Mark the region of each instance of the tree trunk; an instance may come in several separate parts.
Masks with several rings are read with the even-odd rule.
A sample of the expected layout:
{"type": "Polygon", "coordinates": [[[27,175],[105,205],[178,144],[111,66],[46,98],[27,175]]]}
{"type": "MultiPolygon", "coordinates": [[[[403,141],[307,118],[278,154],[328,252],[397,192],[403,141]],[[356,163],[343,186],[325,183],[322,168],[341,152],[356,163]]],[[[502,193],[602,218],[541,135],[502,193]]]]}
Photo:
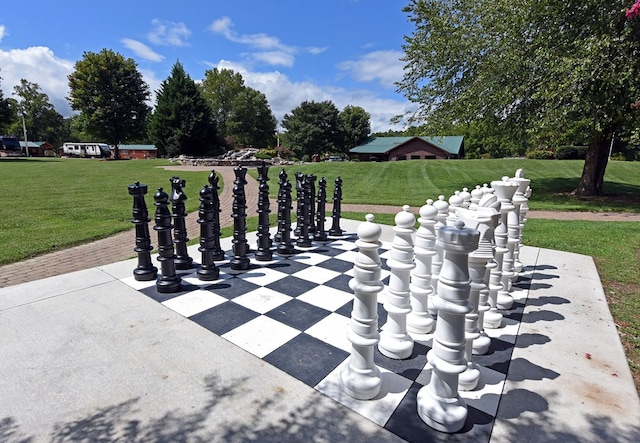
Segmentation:
{"type": "Polygon", "coordinates": [[[572,193],[580,196],[598,196],[603,194],[603,184],[606,167],[608,162],[609,150],[611,140],[602,135],[591,142],[587,152],[580,182],[578,186],[572,193]]]}

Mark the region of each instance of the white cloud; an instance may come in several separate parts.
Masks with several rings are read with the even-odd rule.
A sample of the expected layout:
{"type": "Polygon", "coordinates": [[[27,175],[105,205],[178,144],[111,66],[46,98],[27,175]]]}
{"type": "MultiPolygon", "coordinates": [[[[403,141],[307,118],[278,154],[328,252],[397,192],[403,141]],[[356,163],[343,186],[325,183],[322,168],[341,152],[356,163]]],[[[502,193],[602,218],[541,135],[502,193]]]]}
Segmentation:
{"type": "Polygon", "coordinates": [[[213,33],[220,34],[230,41],[239,44],[245,45],[256,50],[256,52],[251,53],[250,57],[254,60],[266,63],[273,66],[280,66],[293,67],[295,60],[295,55],[302,52],[317,55],[325,51],[327,47],[309,47],[303,48],[286,44],[282,42],[276,37],[262,33],[250,34],[239,34],[233,30],[233,23],[231,19],[225,16],[213,21],[208,28],[213,33]]]}
{"type": "Polygon", "coordinates": [[[7,35],[6,27],[4,25],[0,25],[0,42],[1,42],[3,38],[7,35]]]}
{"type": "Polygon", "coordinates": [[[139,41],[127,38],[121,39],[121,43],[126,47],[132,51],[139,57],[147,60],[154,61],[158,62],[163,60],[164,56],[155,52],[149,47],[143,43],[139,42],[139,41]]]}
{"type": "Polygon", "coordinates": [[[191,32],[184,23],[178,22],[165,21],[157,19],[153,19],[152,22],[153,29],[147,35],[147,37],[151,43],[162,45],[177,46],[188,46],[189,44],[186,40],[191,36],[191,32]]]}
{"type": "Polygon", "coordinates": [[[49,48],[39,46],[22,49],[15,49],[7,51],[0,50],[0,61],[3,93],[5,97],[10,97],[13,92],[13,87],[20,84],[20,80],[23,78],[30,82],[38,84],[42,92],[46,93],[57,111],[67,118],[72,112],[66,97],[69,93],[68,80],[67,76],[73,72],[75,63],[58,57],[49,48]]]}
{"type": "Polygon", "coordinates": [[[304,101],[322,101],[331,100],[340,111],[347,105],[362,106],[371,116],[371,121],[372,132],[381,132],[389,129],[402,130],[402,124],[390,125],[390,119],[397,115],[404,114],[411,109],[411,104],[405,101],[381,98],[374,92],[366,90],[349,90],[342,88],[326,87],[307,81],[296,82],[292,81],[284,74],[277,71],[267,72],[253,72],[240,64],[222,60],[217,64],[210,65],[219,69],[230,69],[241,74],[246,85],[263,93],[267,98],[269,105],[280,122],[285,114],[290,112],[304,101]]]}
{"type": "Polygon", "coordinates": [[[279,66],[292,67],[294,63],[294,57],[292,54],[282,51],[266,51],[253,54],[253,57],[258,60],[274,66],[279,66]]]}
{"type": "Polygon", "coordinates": [[[351,74],[357,81],[376,82],[382,86],[389,88],[395,88],[394,82],[398,82],[402,80],[403,76],[403,63],[400,59],[404,54],[400,51],[387,50],[370,52],[355,60],[346,61],[338,64],[338,68],[351,74]]]}

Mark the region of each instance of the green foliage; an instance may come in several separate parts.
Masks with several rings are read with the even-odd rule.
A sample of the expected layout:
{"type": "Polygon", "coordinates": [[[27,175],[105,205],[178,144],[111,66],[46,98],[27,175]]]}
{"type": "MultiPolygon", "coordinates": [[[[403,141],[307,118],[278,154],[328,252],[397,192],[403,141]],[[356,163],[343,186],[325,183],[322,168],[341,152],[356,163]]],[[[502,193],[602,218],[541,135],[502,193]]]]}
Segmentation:
{"type": "Polygon", "coordinates": [[[20,105],[16,110],[18,114],[15,119],[10,131],[16,134],[22,134],[23,129],[20,114],[24,112],[25,123],[28,133],[28,139],[31,141],[45,141],[57,146],[61,145],[68,136],[68,131],[62,115],[58,113],[50,102],[47,94],[41,92],[40,87],[37,83],[33,83],[21,78],[21,84],[14,87],[14,95],[19,98],[20,105]]]}
{"type": "MultiPolygon", "coordinates": [[[[9,126],[13,120],[14,116],[9,104],[9,101],[3,97],[3,92],[0,87],[0,134],[5,134],[9,132],[8,129],[9,126]]],[[[0,76],[0,82],[2,79],[0,76]]]]}
{"type": "Polygon", "coordinates": [[[629,109],[640,93],[640,58],[636,52],[640,42],[640,20],[626,21],[624,13],[629,1],[615,0],[479,0],[472,2],[461,0],[411,0],[405,9],[416,30],[406,39],[404,60],[407,66],[399,91],[421,106],[416,117],[434,126],[466,123],[492,117],[502,127],[526,130],[531,145],[547,144],[588,143],[592,151],[577,191],[584,194],[599,194],[606,166],[607,151],[612,134],[628,134],[638,126],[638,113],[629,109]],[[538,143],[547,139],[552,143],[538,143]]]}
{"type": "Polygon", "coordinates": [[[364,142],[371,132],[370,121],[370,114],[365,111],[363,107],[348,105],[339,114],[339,127],[342,137],[342,141],[339,152],[347,154],[351,148],[358,146],[364,142]]]}
{"type": "Polygon", "coordinates": [[[584,160],[586,156],[587,147],[583,146],[560,146],[555,149],[555,158],[560,160],[564,160],[579,159],[584,160]]]}
{"type": "Polygon", "coordinates": [[[180,63],[176,62],[173,67],[170,76],[163,81],[157,94],[156,107],[149,120],[148,127],[148,133],[151,140],[158,148],[161,153],[170,157],[176,156],[181,154],[193,156],[203,155],[215,151],[216,147],[216,136],[215,123],[212,118],[210,109],[199,88],[186,72],[180,63]]]}
{"type": "Polygon", "coordinates": [[[227,135],[233,136],[236,146],[253,147],[264,147],[273,144],[277,124],[277,120],[274,114],[272,113],[265,95],[258,91],[245,86],[240,93],[231,101],[231,111],[227,121],[227,135]]]}
{"type": "Polygon", "coordinates": [[[263,149],[261,150],[255,154],[255,157],[259,159],[271,159],[277,156],[277,153],[275,149],[263,149]]]}
{"type": "Polygon", "coordinates": [[[139,137],[145,133],[146,118],[149,111],[146,101],[149,97],[149,87],[143,80],[134,60],[130,58],[126,59],[121,55],[111,50],[103,49],[100,53],[84,52],[83,59],[75,63],[75,71],[69,75],[70,94],[69,99],[72,108],[83,113],[86,132],[96,139],[113,145],[117,145],[139,137]]]}
{"type": "Polygon", "coordinates": [[[201,84],[203,94],[212,109],[213,117],[216,122],[220,138],[229,149],[241,146],[266,147],[273,144],[277,121],[269,106],[265,95],[258,91],[245,86],[242,75],[231,70],[214,68],[205,72],[205,77],[201,84]]]}
{"type": "Polygon", "coordinates": [[[548,160],[555,159],[555,153],[551,150],[540,148],[531,149],[526,151],[526,157],[530,159],[548,160]]]}
{"type": "Polygon", "coordinates": [[[339,126],[339,112],[335,105],[330,101],[317,102],[313,101],[304,101],[289,114],[285,114],[281,125],[286,131],[283,135],[284,144],[290,147],[298,157],[310,159],[315,154],[320,155],[325,152],[341,151],[340,147],[342,138],[339,126]]]}

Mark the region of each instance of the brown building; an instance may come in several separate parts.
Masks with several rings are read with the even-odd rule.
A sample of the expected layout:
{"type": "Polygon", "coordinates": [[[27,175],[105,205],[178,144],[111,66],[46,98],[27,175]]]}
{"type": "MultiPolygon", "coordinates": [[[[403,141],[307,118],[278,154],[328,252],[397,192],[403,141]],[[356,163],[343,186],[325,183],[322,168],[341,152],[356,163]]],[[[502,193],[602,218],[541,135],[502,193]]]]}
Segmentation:
{"type": "Polygon", "coordinates": [[[153,159],[157,158],[157,153],[158,151],[155,145],[119,145],[119,159],[153,159]]]}
{"type": "Polygon", "coordinates": [[[350,150],[350,155],[356,155],[360,161],[390,161],[413,160],[438,159],[464,158],[464,136],[440,136],[432,137],[414,136],[412,137],[377,137],[369,139],[367,142],[350,150]]]}

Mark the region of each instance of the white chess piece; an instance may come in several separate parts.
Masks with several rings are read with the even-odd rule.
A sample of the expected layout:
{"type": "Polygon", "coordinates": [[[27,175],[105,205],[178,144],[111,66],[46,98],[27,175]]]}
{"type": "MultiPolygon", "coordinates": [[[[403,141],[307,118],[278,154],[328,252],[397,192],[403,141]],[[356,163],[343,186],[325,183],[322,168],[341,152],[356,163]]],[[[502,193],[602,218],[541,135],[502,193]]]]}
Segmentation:
{"type": "Polygon", "coordinates": [[[349,283],[350,288],[354,291],[354,303],[348,335],[352,348],[350,357],[341,369],[340,374],[342,386],[345,392],[352,397],[361,400],[370,400],[379,394],[382,384],[380,372],[374,362],[374,356],[375,346],[379,340],[377,306],[377,295],[384,287],[380,280],[381,268],[378,250],[381,245],[379,240],[381,233],[381,227],[375,223],[373,214],[366,214],[366,222],[358,226],[356,245],[359,248],[354,268],[354,277],[349,283]]]}
{"type": "Polygon", "coordinates": [[[413,351],[414,342],[407,330],[407,316],[411,312],[410,297],[410,271],[415,268],[414,257],[414,246],[412,237],[414,233],[415,217],[410,211],[410,207],[405,205],[402,211],[397,214],[395,218],[394,237],[391,248],[391,257],[386,261],[391,273],[384,306],[388,314],[386,323],[382,329],[378,346],[379,351],[384,355],[393,359],[404,359],[410,357],[413,351]]]}

